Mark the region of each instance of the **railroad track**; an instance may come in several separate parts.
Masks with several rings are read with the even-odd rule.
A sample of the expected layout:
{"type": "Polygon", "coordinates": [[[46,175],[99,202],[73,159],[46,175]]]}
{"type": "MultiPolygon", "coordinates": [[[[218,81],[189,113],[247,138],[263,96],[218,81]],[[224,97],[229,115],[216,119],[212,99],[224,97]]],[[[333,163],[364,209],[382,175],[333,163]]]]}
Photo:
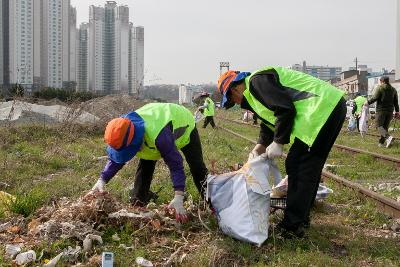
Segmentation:
{"type": "MultiPolygon", "coordinates": [[[[380,208],[382,212],[394,218],[400,218],[400,203],[399,203],[392,199],[379,194],[362,186],[359,184],[350,181],[344,178],[325,170],[322,171],[322,176],[327,178],[342,186],[349,188],[353,190],[359,194],[371,200],[380,208]]],[[[253,144],[256,144],[256,141],[235,132],[229,129],[219,126],[217,127],[239,138],[241,138],[253,144]]],[[[286,157],[286,155],[283,156],[286,157]]]]}
{"type": "MultiPolygon", "coordinates": [[[[383,155],[365,150],[359,149],[337,144],[334,144],[334,148],[335,147],[341,150],[352,153],[364,154],[369,155],[377,159],[384,161],[391,162],[396,164],[399,169],[400,167],[400,159],[389,156],[383,155]]],[[[250,126],[255,128],[259,128],[259,126],[254,125],[243,122],[238,121],[224,118],[220,117],[216,117],[216,118],[227,121],[235,123],[241,125],[245,125],[250,126]]],[[[369,134],[369,135],[374,136],[378,136],[379,138],[379,135],[369,134]]]]}

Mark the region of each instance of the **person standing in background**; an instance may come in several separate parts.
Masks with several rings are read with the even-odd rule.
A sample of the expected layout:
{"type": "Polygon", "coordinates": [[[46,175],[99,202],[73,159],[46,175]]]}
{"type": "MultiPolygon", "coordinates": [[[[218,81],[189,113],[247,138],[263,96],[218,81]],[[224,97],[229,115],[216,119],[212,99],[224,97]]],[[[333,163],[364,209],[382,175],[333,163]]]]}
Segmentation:
{"type": "Polygon", "coordinates": [[[368,100],[368,104],[370,105],[377,102],[376,109],[376,126],[378,129],[380,136],[378,146],[383,147],[386,140],[386,147],[390,147],[393,137],[389,135],[388,130],[391,121],[393,117],[393,112],[395,109],[395,116],[398,118],[399,114],[398,95],[396,89],[392,87],[387,76],[382,76],[380,79],[380,86],[377,87],[372,98],[368,100]]]}

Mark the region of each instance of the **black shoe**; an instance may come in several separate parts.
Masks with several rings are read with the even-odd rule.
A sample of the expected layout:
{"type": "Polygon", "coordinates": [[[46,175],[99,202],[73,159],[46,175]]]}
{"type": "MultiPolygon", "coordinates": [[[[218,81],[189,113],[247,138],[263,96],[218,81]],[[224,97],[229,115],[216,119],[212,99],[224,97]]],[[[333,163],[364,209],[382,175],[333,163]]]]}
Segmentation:
{"type": "Polygon", "coordinates": [[[285,226],[281,223],[280,222],[277,226],[277,228],[280,232],[281,236],[286,239],[299,238],[303,238],[305,235],[305,233],[303,225],[301,224],[297,226],[291,227],[287,227],[285,226]]]}

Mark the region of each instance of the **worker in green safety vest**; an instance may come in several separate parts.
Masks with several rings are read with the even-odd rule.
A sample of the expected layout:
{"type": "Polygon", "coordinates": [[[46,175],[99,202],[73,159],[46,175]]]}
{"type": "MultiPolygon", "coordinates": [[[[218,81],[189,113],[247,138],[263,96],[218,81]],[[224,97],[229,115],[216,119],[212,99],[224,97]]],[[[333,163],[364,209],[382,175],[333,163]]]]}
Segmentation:
{"type": "Polygon", "coordinates": [[[346,105],[343,92],[330,84],[304,73],[280,67],[266,67],[251,73],[247,72],[229,71],[221,76],[218,83],[218,89],[223,97],[221,105],[226,108],[230,108],[236,104],[247,110],[254,112],[261,120],[259,139],[256,145],[249,155],[249,159],[261,155],[266,158],[272,159],[283,155],[283,146],[292,142],[285,164],[288,177],[288,187],[286,208],[283,220],[278,225],[284,237],[304,237],[305,230],[310,225],[310,209],[314,202],[318,188],[323,167],[330,151],[340,131],[346,116],[346,105]]]}
{"type": "Polygon", "coordinates": [[[154,195],[150,190],[150,186],[157,161],[162,158],[169,168],[175,193],[175,197],[170,203],[168,207],[174,211],[177,222],[188,222],[188,216],[183,205],[184,193],[186,185],[186,178],[183,165],[183,159],[178,150],[181,150],[186,159],[193,177],[194,182],[200,194],[204,196],[204,185],[208,172],[203,160],[202,149],[198,132],[196,128],[194,119],[190,111],[183,106],[167,103],[152,103],[144,106],[135,111],[124,115],[109,122],[105,131],[104,139],[108,146],[107,149],[109,160],[96,183],[90,193],[103,192],[106,185],[126,163],[136,156],[140,159],[136,174],[134,186],[130,192],[130,202],[136,206],[145,206],[154,195]]]}
{"type": "Polygon", "coordinates": [[[357,125],[357,130],[360,131],[359,128],[359,123],[363,106],[365,104],[369,104],[367,103],[368,99],[366,97],[359,95],[354,99],[354,104],[352,112],[353,115],[355,116],[357,125]]]}
{"type": "Polygon", "coordinates": [[[204,101],[203,105],[199,107],[199,109],[201,112],[202,110],[205,117],[203,128],[206,128],[209,123],[211,124],[212,128],[216,129],[216,126],[213,117],[214,119],[215,111],[215,105],[213,101],[210,97],[210,94],[206,92],[203,92],[200,96],[200,98],[204,101]]]}

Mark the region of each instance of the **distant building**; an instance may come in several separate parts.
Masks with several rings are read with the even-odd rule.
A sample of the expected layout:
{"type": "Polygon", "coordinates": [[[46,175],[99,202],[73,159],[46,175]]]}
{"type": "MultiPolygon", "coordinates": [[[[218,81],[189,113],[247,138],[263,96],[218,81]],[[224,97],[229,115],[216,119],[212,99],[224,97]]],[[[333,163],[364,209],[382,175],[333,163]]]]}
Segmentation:
{"type": "Polygon", "coordinates": [[[397,38],[396,47],[396,74],[395,78],[396,80],[400,80],[400,3],[399,1],[395,1],[397,2],[397,27],[396,35],[397,33],[396,40],[397,38]]]}
{"type": "Polygon", "coordinates": [[[303,72],[320,79],[323,80],[327,81],[339,76],[342,71],[341,67],[320,66],[308,66],[304,60],[302,65],[298,64],[295,64],[288,68],[290,68],[290,69],[303,72]]]}
{"type": "MultiPolygon", "coordinates": [[[[4,18],[3,11],[3,2],[4,1],[0,0],[0,90],[2,90],[3,85],[4,81],[4,56],[3,45],[4,47],[3,40],[4,33],[3,26],[4,22],[3,21],[3,16],[4,18]]],[[[0,91],[1,94],[2,92],[3,91],[0,91]]]]}
{"type": "Polygon", "coordinates": [[[141,26],[136,27],[131,24],[130,39],[130,59],[129,66],[130,72],[129,70],[130,75],[129,82],[129,92],[132,94],[138,94],[138,92],[142,91],[144,87],[144,28],[141,26]]]}
{"type": "Polygon", "coordinates": [[[188,86],[181,84],[179,87],[179,104],[192,104],[193,97],[194,95],[192,90],[188,86]]]}
{"type": "Polygon", "coordinates": [[[78,56],[77,67],[77,91],[89,91],[89,50],[89,23],[81,23],[78,33],[78,45],[77,52],[78,56]]]}
{"type": "MultiPolygon", "coordinates": [[[[366,65],[358,65],[357,68],[358,71],[364,71],[368,73],[372,73],[372,68],[368,68],[368,66],[366,65]]],[[[356,70],[356,67],[349,67],[349,70],[356,70]]]]}
{"type": "Polygon", "coordinates": [[[382,76],[386,76],[389,77],[390,84],[395,82],[395,72],[393,71],[389,73],[385,73],[383,72],[378,74],[372,75],[374,76],[370,75],[368,78],[368,96],[372,96],[374,92],[374,91],[380,84],[380,79],[382,76]]]}
{"type": "Polygon", "coordinates": [[[33,1],[14,0],[9,3],[10,16],[9,25],[9,47],[10,79],[10,83],[15,84],[20,84],[29,91],[33,86],[33,1]]]}
{"type": "Polygon", "coordinates": [[[361,71],[351,70],[349,71],[345,71],[341,73],[339,78],[336,78],[332,80],[331,81],[332,84],[346,92],[346,93],[350,98],[354,98],[357,94],[363,95],[367,95],[368,93],[368,81],[367,77],[368,73],[365,71],[361,71]]]}
{"type": "Polygon", "coordinates": [[[89,64],[88,68],[89,90],[93,92],[103,92],[104,69],[103,71],[104,63],[103,51],[104,45],[104,21],[105,11],[103,7],[89,6],[89,25],[88,48],[88,56],[89,64]]]}

